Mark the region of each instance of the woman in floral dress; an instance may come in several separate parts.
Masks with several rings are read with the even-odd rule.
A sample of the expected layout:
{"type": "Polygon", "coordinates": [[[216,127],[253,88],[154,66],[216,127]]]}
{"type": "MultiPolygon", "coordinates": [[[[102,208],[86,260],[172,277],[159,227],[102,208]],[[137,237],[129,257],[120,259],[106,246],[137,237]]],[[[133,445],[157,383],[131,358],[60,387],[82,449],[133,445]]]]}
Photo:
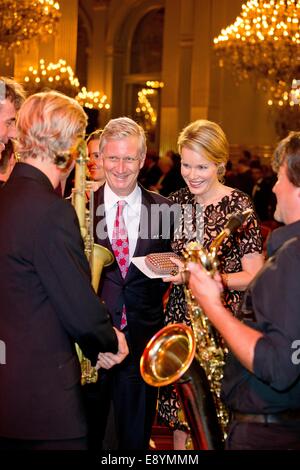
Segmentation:
{"type": "MultiPolygon", "coordinates": [[[[229,147],[226,137],[220,126],[213,122],[205,120],[198,120],[188,125],[181,133],[178,140],[178,145],[181,156],[181,173],[188,186],[172,194],[170,198],[181,207],[181,220],[177,226],[172,244],[173,251],[180,255],[189,241],[197,241],[208,249],[211,242],[222,230],[232,214],[253,208],[252,202],[248,195],[238,190],[226,186],[221,182],[224,176],[229,147]]],[[[263,264],[261,233],[256,215],[254,210],[244,224],[227,238],[221,245],[218,251],[219,267],[224,286],[224,302],[231,310],[234,316],[239,309],[244,290],[263,264]]],[[[186,430],[178,418],[179,402],[173,386],[162,387],[160,392],[158,412],[160,418],[174,430],[174,449],[184,449],[187,435],[186,430]]],[[[166,309],[166,324],[177,323],[185,323],[190,325],[180,273],[175,277],[163,279],[167,282],[173,282],[166,309]]]]}

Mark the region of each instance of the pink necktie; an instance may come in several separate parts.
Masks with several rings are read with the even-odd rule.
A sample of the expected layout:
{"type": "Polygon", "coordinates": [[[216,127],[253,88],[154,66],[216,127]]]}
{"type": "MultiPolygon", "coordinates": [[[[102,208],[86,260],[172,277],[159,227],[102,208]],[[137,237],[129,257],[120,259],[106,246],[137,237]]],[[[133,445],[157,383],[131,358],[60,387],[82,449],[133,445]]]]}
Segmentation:
{"type": "MultiPolygon", "coordinates": [[[[114,254],[117,261],[123,278],[125,278],[128,270],[129,264],[129,247],[128,234],[123,215],[123,210],[126,204],[126,201],[122,200],[118,202],[117,209],[112,236],[112,241],[111,243],[114,254]]],[[[122,315],[120,328],[123,329],[127,325],[126,312],[125,305],[123,305],[122,311],[122,315]]]]}

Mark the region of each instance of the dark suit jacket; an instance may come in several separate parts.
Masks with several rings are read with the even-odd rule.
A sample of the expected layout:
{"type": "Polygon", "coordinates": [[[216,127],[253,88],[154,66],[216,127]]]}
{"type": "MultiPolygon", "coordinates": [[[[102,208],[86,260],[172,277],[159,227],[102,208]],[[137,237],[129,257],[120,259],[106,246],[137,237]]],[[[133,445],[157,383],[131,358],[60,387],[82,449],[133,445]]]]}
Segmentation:
{"type": "MultiPolygon", "coordinates": [[[[169,285],[158,279],[151,279],[147,277],[131,262],[126,278],[122,277],[116,260],[111,266],[104,269],[100,282],[99,295],[105,301],[115,326],[120,327],[122,307],[125,303],[129,334],[128,339],[130,351],[136,360],[139,359],[148,341],[163,325],[163,309],[162,298],[169,285]]],[[[170,210],[172,203],[167,199],[155,193],[148,191],[142,187],[142,206],[140,226],[140,236],[138,238],[134,256],[144,256],[150,253],[171,251],[170,243],[173,227],[173,218],[170,210]],[[155,204],[158,212],[153,216],[154,211],[155,204]]],[[[104,205],[104,185],[95,194],[95,208],[96,214],[94,219],[96,228],[95,241],[112,251],[106,228],[104,205]]]]}
{"type": "Polygon", "coordinates": [[[47,177],[32,165],[17,163],[9,180],[0,192],[0,299],[1,303],[0,322],[0,338],[6,344],[6,364],[0,366],[0,437],[31,439],[69,439],[86,435],[86,425],[81,402],[80,368],[73,342],[77,341],[85,354],[95,362],[98,351],[117,351],[117,341],[106,310],[91,287],[89,267],[85,256],[76,213],[70,203],[56,195],[47,177]]]}

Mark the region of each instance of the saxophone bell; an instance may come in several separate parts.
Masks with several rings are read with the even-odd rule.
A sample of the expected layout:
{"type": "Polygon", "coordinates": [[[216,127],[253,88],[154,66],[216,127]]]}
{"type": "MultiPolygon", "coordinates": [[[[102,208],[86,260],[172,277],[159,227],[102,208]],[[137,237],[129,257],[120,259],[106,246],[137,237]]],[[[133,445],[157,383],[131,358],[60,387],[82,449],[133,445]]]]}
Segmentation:
{"type": "Polygon", "coordinates": [[[196,343],[192,329],[184,324],[173,324],[165,327],[155,334],[148,343],[141,358],[140,365],[141,374],[146,383],[152,386],[159,387],[174,384],[175,388],[183,407],[185,417],[191,429],[198,432],[192,432],[193,449],[216,450],[222,448],[222,437],[218,423],[213,397],[210,391],[206,373],[195,357],[196,343]]]}
{"type": "Polygon", "coordinates": [[[157,387],[169,385],[180,379],[189,368],[195,352],[195,341],[191,329],[183,324],[175,324],[166,326],[156,333],[148,343],[140,360],[140,368],[143,379],[150,385],[157,387]]]}

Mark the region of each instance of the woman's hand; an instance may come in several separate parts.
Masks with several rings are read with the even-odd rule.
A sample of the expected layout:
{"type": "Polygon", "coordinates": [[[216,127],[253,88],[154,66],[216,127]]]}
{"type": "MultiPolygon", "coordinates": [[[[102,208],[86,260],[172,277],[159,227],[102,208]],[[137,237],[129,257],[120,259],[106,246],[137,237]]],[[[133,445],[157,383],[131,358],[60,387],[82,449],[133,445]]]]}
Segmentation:
{"type": "Polygon", "coordinates": [[[170,260],[179,268],[177,274],[166,277],[165,276],[162,280],[165,282],[171,282],[176,285],[179,285],[184,283],[185,282],[184,263],[181,261],[177,259],[179,258],[170,257],[170,260]]]}

